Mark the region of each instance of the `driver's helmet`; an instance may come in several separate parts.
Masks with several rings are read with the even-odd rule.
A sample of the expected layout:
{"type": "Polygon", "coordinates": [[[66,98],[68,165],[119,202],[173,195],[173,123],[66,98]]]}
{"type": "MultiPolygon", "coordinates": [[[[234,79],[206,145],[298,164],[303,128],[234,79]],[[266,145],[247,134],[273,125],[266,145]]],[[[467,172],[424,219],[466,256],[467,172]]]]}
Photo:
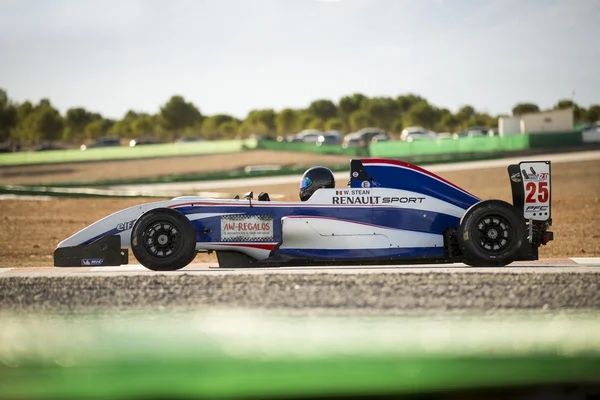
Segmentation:
{"type": "Polygon", "coordinates": [[[302,178],[300,188],[300,197],[301,201],[306,201],[313,195],[315,191],[321,188],[335,188],[335,178],[333,172],[328,168],[320,166],[316,166],[309,169],[305,172],[302,178]]]}

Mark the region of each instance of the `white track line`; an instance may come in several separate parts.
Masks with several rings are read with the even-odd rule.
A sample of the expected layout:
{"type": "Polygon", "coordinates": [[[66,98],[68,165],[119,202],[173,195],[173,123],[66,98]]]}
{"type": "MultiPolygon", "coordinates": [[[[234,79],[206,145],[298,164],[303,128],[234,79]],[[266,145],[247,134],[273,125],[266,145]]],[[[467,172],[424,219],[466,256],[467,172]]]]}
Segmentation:
{"type": "Polygon", "coordinates": [[[128,265],[116,266],[94,267],[89,271],[94,272],[129,272],[146,271],[150,271],[143,266],[139,264],[126,264],[128,265]]]}
{"type": "Polygon", "coordinates": [[[569,259],[581,265],[593,266],[597,266],[600,267],[600,257],[573,257],[569,259]]]}
{"type": "Polygon", "coordinates": [[[294,275],[337,274],[391,274],[436,273],[459,274],[467,273],[492,274],[547,273],[600,273],[600,257],[583,258],[576,257],[570,258],[540,260],[536,262],[517,262],[505,267],[474,268],[461,263],[449,264],[384,265],[362,266],[337,266],[327,267],[323,266],[301,267],[243,268],[218,268],[218,263],[193,263],[180,270],[160,272],[149,270],[139,264],[132,264],[108,267],[94,267],[84,271],[85,268],[57,268],[53,267],[35,268],[0,268],[0,276],[42,276],[46,277],[69,276],[91,276],[148,275],[162,274],[167,275],[267,275],[271,274],[294,275]]]}
{"type": "Polygon", "coordinates": [[[0,274],[0,279],[7,277],[45,277],[49,278],[69,276],[87,277],[136,276],[166,275],[171,276],[192,275],[196,276],[203,275],[236,276],[263,275],[282,275],[293,276],[326,274],[353,275],[391,275],[435,273],[452,275],[457,274],[533,274],[563,274],[586,273],[598,274],[600,278],[600,268],[588,266],[531,266],[477,268],[469,267],[453,267],[443,266],[410,268],[412,267],[390,267],[386,266],[363,268],[301,268],[295,267],[271,269],[261,268],[247,268],[231,269],[209,268],[186,269],[175,271],[160,272],[147,270],[136,270],[120,267],[108,270],[110,267],[95,271],[77,271],[69,272],[67,268],[62,268],[58,271],[53,270],[28,272],[26,267],[8,273],[0,274]]]}
{"type": "Polygon", "coordinates": [[[53,197],[40,195],[41,196],[31,195],[24,195],[10,194],[6,194],[4,195],[0,195],[0,200],[17,200],[38,201],[48,201],[53,199],[53,197]]]}

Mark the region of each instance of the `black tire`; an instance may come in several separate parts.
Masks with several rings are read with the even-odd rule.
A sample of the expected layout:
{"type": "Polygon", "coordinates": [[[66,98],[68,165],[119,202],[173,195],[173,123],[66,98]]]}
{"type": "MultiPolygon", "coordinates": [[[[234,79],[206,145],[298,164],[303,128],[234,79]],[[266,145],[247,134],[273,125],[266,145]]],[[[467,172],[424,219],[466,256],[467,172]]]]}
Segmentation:
{"type": "Polygon", "coordinates": [[[484,267],[505,266],[516,260],[521,248],[527,240],[526,225],[524,219],[513,205],[500,200],[486,200],[475,204],[468,209],[461,219],[457,234],[458,243],[463,255],[465,264],[478,267],[484,267]]]}
{"type": "Polygon", "coordinates": [[[190,222],[184,215],[177,211],[165,208],[158,208],[149,211],[140,216],[133,226],[131,236],[131,246],[132,252],[138,261],[148,269],[156,271],[173,271],[183,268],[193,260],[196,254],[196,245],[195,230],[190,222]]]}

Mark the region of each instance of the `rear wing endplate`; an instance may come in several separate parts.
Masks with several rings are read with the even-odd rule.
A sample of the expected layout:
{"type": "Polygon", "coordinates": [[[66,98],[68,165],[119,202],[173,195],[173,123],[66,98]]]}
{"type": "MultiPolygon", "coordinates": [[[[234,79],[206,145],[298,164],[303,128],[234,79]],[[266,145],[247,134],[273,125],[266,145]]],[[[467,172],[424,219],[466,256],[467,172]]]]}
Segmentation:
{"type": "Polygon", "coordinates": [[[551,161],[523,161],[518,164],[513,164],[508,167],[508,172],[510,179],[514,206],[522,211],[525,219],[537,221],[551,221],[551,161]]]}

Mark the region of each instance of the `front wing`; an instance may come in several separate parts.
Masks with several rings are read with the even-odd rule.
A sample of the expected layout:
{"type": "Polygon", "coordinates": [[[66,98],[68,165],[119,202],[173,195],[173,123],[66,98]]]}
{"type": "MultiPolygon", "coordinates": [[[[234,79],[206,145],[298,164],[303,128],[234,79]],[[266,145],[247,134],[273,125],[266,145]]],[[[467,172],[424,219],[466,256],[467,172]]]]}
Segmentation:
{"type": "Polygon", "coordinates": [[[121,248],[121,236],[117,235],[103,237],[92,243],[87,245],[60,247],[54,250],[54,266],[59,267],[103,266],[118,266],[128,264],[128,249],[121,248]]]}

